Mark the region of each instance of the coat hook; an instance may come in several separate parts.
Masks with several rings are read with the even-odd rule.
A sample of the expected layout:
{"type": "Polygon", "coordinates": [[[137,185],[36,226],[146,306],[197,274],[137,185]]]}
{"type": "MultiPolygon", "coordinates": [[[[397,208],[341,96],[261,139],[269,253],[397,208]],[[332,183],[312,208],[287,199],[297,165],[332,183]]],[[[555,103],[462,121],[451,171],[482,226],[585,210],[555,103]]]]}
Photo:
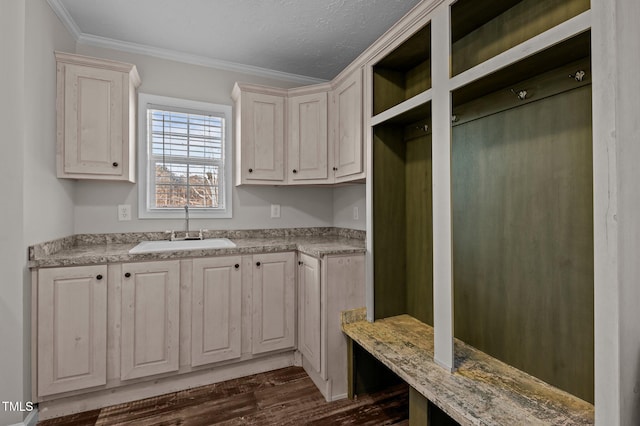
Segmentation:
{"type": "Polygon", "coordinates": [[[511,89],[511,92],[515,95],[516,95],[519,100],[521,100],[521,101],[526,99],[528,94],[526,90],[520,90],[516,92],[514,89],[511,89]]]}
{"type": "Polygon", "coordinates": [[[451,118],[451,122],[454,123],[459,121],[459,119],[457,115],[452,115],[451,118]]]}
{"type": "Polygon", "coordinates": [[[582,82],[586,74],[585,71],[581,70],[577,70],[575,74],[569,75],[569,77],[574,79],[579,82],[582,82]]]}
{"type": "Polygon", "coordinates": [[[429,132],[428,131],[429,126],[425,124],[426,125],[416,126],[416,129],[421,130],[425,132],[429,132]]]}

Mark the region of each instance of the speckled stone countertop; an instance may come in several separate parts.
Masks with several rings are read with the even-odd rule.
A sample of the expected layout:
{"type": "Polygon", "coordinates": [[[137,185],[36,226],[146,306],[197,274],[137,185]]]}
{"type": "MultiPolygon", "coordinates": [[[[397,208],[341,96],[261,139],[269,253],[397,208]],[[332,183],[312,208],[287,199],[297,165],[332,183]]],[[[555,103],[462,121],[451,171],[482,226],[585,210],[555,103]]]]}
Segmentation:
{"type": "Polygon", "coordinates": [[[379,320],[372,323],[366,321],[366,311],[361,309],[342,313],[342,329],[347,335],[393,371],[411,386],[462,425],[594,425],[594,406],[506,364],[456,339],[455,344],[455,358],[456,372],[450,373],[433,361],[433,328],[408,315],[402,315],[379,320]]]}
{"type": "Polygon", "coordinates": [[[162,232],[110,234],[88,234],[76,235],[36,245],[29,248],[29,258],[28,267],[33,268],[144,261],[212,256],[236,255],[290,251],[296,250],[318,258],[325,255],[365,253],[364,232],[337,228],[297,228],[291,229],[251,230],[247,231],[207,231],[204,238],[230,238],[237,246],[233,248],[168,251],[151,253],[129,254],[129,250],[142,241],[151,241],[167,239],[167,235],[162,232]]]}

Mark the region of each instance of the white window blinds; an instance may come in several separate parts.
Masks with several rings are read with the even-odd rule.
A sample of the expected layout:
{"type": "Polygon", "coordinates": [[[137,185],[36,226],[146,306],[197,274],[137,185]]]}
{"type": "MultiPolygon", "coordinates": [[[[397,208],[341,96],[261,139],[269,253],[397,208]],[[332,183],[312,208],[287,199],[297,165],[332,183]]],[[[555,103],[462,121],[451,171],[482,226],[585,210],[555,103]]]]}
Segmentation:
{"type": "Polygon", "coordinates": [[[224,183],[225,153],[225,118],[223,114],[208,113],[170,108],[149,104],[147,108],[148,138],[148,180],[149,184],[148,209],[170,209],[181,208],[186,205],[198,209],[225,209],[224,183]]]}

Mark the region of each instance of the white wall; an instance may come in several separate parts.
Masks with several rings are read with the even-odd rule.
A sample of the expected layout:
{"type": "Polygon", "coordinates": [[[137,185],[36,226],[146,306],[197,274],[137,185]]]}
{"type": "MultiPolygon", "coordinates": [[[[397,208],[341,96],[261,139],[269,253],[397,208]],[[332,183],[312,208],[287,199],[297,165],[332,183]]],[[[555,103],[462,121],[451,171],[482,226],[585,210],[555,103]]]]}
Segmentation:
{"type": "Polygon", "coordinates": [[[348,228],[362,230],[366,229],[365,211],[366,205],[365,199],[366,195],[366,189],[364,184],[355,184],[338,187],[334,189],[333,204],[333,224],[337,227],[348,228]],[[358,208],[358,219],[354,219],[354,207],[358,208]]]}
{"type": "MultiPolygon", "coordinates": [[[[5,0],[0,3],[0,88],[0,127],[2,131],[1,143],[4,161],[0,171],[0,179],[4,184],[2,209],[0,209],[0,219],[3,225],[0,229],[0,270],[2,274],[0,281],[0,336],[2,343],[0,354],[0,401],[23,401],[25,390],[23,374],[25,360],[23,356],[25,332],[23,326],[23,271],[21,267],[25,262],[24,253],[21,249],[23,245],[23,222],[22,177],[24,126],[24,54],[25,6],[23,0],[5,0]]],[[[0,408],[0,424],[11,424],[22,420],[22,413],[5,411],[3,404],[0,408]]]]}
{"type": "MultiPolygon", "coordinates": [[[[27,267],[27,245],[68,235],[73,232],[73,184],[55,179],[55,98],[56,94],[54,49],[74,49],[75,43],[44,0],[1,0],[0,5],[0,56],[0,126],[2,130],[3,165],[0,169],[0,178],[5,184],[5,197],[0,219],[4,225],[0,228],[0,269],[2,273],[0,284],[0,338],[2,342],[0,353],[0,401],[25,402],[31,400],[30,325],[30,276],[27,267]]],[[[5,411],[3,403],[0,407],[0,425],[11,424],[22,421],[24,413],[5,411]]]]}
{"type": "MultiPolygon", "coordinates": [[[[190,224],[191,229],[244,229],[325,226],[332,226],[332,189],[323,188],[289,187],[285,188],[267,186],[233,188],[233,219],[191,219],[190,224]],[[272,203],[281,205],[281,217],[277,219],[270,218],[270,207],[272,203]]],[[[76,211],[75,233],[100,233],[146,231],[181,230],[184,226],[184,220],[135,219],[130,221],[117,222],[116,208],[117,204],[130,204],[136,213],[137,199],[137,189],[133,184],[110,183],[94,183],[84,182],[78,184],[76,211]]]]}
{"type": "Polygon", "coordinates": [[[45,0],[26,1],[25,72],[25,116],[30,120],[37,119],[37,125],[29,124],[25,125],[24,202],[25,237],[27,245],[62,237],[73,233],[74,213],[73,207],[75,186],[73,181],[56,178],[56,66],[54,50],[70,51],[75,48],[75,42],[50,8],[45,0]]]}
{"type": "MultiPolygon", "coordinates": [[[[211,229],[237,229],[325,226],[333,226],[333,188],[253,187],[233,188],[233,219],[192,220],[192,229],[202,228],[211,229]],[[270,219],[270,207],[272,203],[281,205],[281,219],[270,219]]],[[[138,92],[221,104],[232,105],[231,93],[234,83],[238,81],[282,87],[295,87],[295,83],[219,70],[142,55],[78,44],[76,48],[76,53],[132,63],[136,65],[143,81],[138,92]]],[[[132,184],[83,181],[77,183],[74,233],[145,231],[160,231],[168,229],[182,229],[183,220],[137,219],[137,186],[132,184]],[[134,220],[122,223],[117,220],[117,204],[131,204],[134,220]]]]}

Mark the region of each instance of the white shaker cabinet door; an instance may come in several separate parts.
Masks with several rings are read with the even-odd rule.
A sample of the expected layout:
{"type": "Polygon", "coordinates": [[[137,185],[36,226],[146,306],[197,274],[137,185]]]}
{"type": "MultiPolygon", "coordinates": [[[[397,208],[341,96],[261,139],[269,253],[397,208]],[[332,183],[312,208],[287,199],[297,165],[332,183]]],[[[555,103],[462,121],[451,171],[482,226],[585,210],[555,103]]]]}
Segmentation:
{"type": "Polygon", "coordinates": [[[316,182],[322,180],[325,184],[329,176],[328,163],[329,164],[327,92],[323,92],[289,97],[288,102],[288,113],[289,117],[288,124],[289,131],[288,170],[289,181],[294,183],[316,182]]]}
{"type": "Polygon", "coordinates": [[[64,153],[64,171],[68,174],[87,174],[118,175],[122,174],[123,150],[123,116],[122,112],[123,94],[123,73],[109,70],[73,65],[66,65],[64,95],[65,93],[64,116],[65,146],[64,153]]]}
{"type": "Polygon", "coordinates": [[[178,260],[122,264],[122,320],[121,343],[121,379],[125,380],[174,371],[179,369],[179,289],[180,265],[178,260]]]}
{"type": "Polygon", "coordinates": [[[311,365],[316,372],[320,374],[321,368],[321,295],[320,260],[304,254],[300,254],[298,265],[298,306],[299,310],[298,317],[298,349],[311,365]]]}
{"type": "Polygon", "coordinates": [[[283,182],[285,178],[284,167],[284,129],[285,97],[251,92],[241,93],[240,130],[240,162],[242,181],[248,183],[273,182],[283,182]]]}
{"type": "Polygon", "coordinates": [[[107,318],[107,265],[57,268],[43,268],[38,271],[37,331],[38,351],[38,395],[43,396],[98,386],[106,384],[107,318]]]}
{"type": "Polygon", "coordinates": [[[253,256],[252,309],[252,353],[256,354],[295,347],[295,272],[294,267],[295,255],[292,251],[285,253],[274,253],[257,255],[253,256]]]}
{"type": "Polygon", "coordinates": [[[242,305],[241,256],[194,259],[193,264],[191,346],[191,366],[196,366],[238,358],[241,356],[241,325],[242,305]]]}
{"type": "Polygon", "coordinates": [[[336,87],[333,93],[333,101],[332,105],[333,115],[334,149],[334,175],[337,181],[344,181],[360,177],[364,178],[363,141],[362,135],[363,117],[362,112],[363,108],[362,97],[362,71],[358,69],[336,87]]]}

